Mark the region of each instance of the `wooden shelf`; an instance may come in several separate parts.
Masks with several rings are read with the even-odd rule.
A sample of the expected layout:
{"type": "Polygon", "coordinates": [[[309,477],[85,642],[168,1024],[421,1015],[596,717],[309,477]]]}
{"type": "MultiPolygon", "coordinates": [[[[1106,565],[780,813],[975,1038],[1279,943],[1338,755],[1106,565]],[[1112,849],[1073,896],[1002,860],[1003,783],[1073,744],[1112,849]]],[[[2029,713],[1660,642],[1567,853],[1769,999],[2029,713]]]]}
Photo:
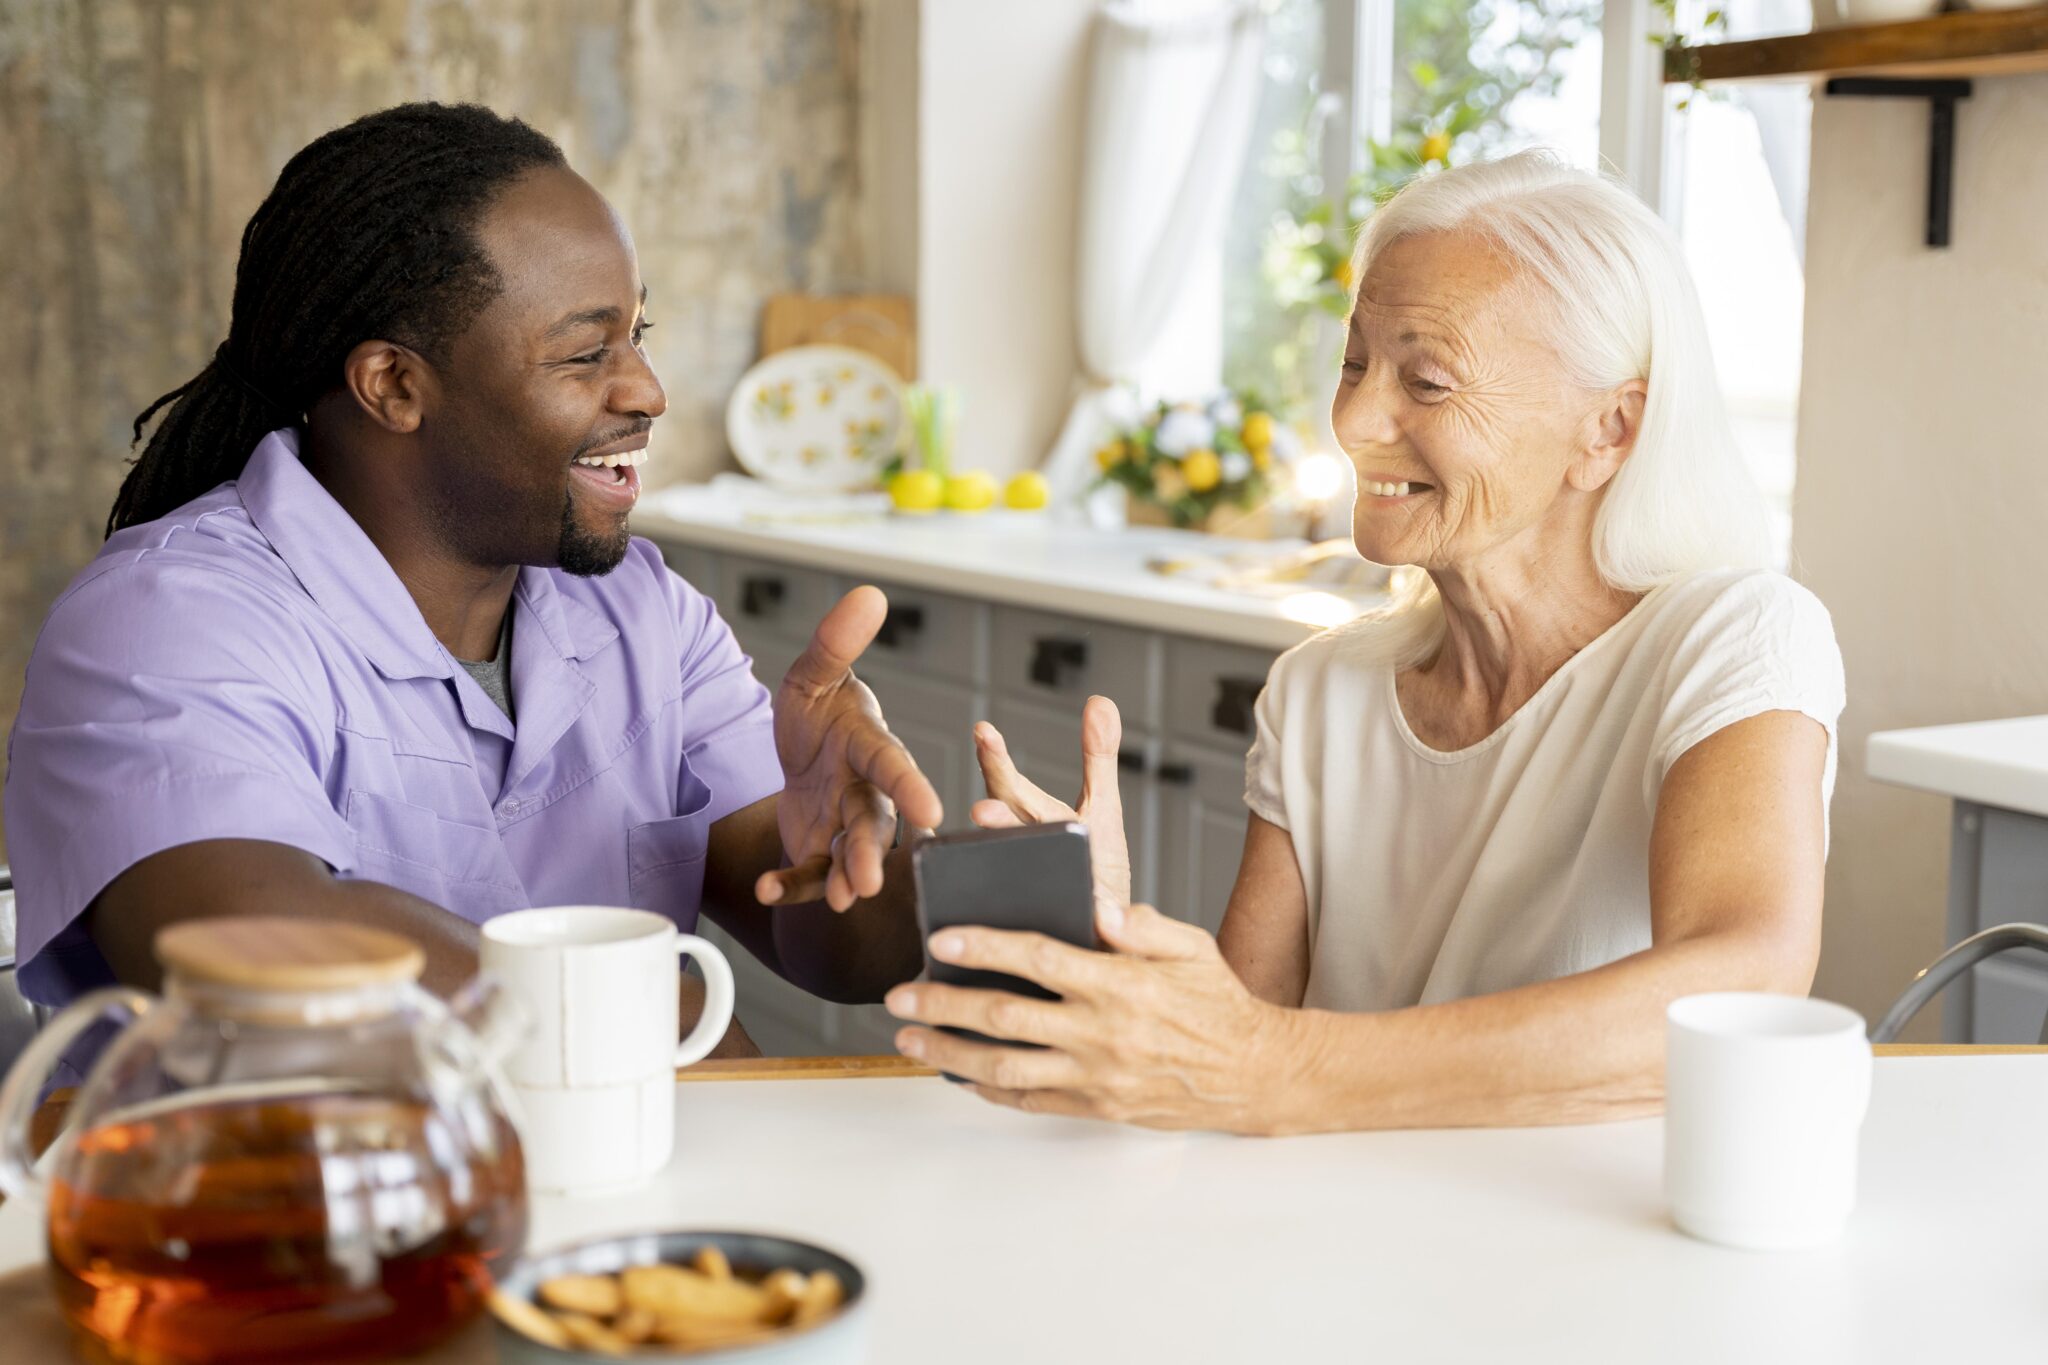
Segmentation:
{"type": "Polygon", "coordinates": [[[1915,77],[1996,75],[2048,71],[2048,3],[2022,9],[1946,14],[1895,23],[1829,29],[1781,37],[1674,48],[1666,52],[1666,83],[1707,82],[1847,74],[1915,77]]]}

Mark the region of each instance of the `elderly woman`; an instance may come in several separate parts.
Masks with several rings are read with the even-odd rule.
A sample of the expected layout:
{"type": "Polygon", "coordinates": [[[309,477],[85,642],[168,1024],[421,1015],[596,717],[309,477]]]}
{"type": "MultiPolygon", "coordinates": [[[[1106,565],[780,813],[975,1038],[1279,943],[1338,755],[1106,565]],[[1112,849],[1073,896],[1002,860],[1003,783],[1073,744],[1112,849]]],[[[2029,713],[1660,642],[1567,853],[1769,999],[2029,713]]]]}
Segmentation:
{"type": "MultiPolygon", "coordinates": [[[[1088,786],[1078,807],[1096,845],[1101,953],[993,930],[950,930],[930,945],[940,959],[1032,977],[1064,998],[1053,1002],[911,982],[891,994],[902,1051],[969,1079],[984,1098],[1032,1111],[1255,1133],[1412,1126],[1573,1122],[1643,1115],[1661,1104],[1664,1006],[1706,990],[1808,991],[1816,962],[1842,668],[1827,612],[1807,591],[1769,568],[1768,525],[1717,393],[1698,301],[1670,232],[1629,192],[1535,153],[1422,177],[1372,216],[1356,251],[1357,290],[1332,425],[1359,478],[1352,537],[1369,561],[1420,568],[1390,607],[1308,640],[1278,660],[1260,699],[1248,770],[1249,836],[1219,940],[1129,900],[1116,775],[1117,713],[1092,698],[1082,724],[1088,786]],[[951,1024],[1044,1048],[990,1047],[934,1031],[951,1024]]],[[[1014,770],[999,734],[982,725],[976,737],[991,796],[974,813],[987,826],[1076,817],[1014,770]]]]}

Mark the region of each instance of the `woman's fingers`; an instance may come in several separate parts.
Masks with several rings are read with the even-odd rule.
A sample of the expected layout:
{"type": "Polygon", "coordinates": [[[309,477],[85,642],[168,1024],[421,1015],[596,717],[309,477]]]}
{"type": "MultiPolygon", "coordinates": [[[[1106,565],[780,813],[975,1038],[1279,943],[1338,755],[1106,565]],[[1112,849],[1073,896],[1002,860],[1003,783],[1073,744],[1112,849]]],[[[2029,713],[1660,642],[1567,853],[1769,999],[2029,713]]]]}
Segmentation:
{"type": "Polygon", "coordinates": [[[984,1100],[1030,1113],[1073,1118],[1098,1119],[1104,1117],[1095,1099],[1076,1091],[1053,1089],[1025,1090],[1007,1090],[979,1084],[970,1084],[967,1088],[984,1100]]]}
{"type": "Polygon", "coordinates": [[[986,799],[975,802],[970,808],[970,817],[975,825],[982,828],[994,829],[1019,827],[1026,822],[1009,806],[1000,800],[986,799]]]}
{"type": "Polygon", "coordinates": [[[1072,809],[1043,791],[1027,779],[1016,769],[1003,738],[992,724],[981,722],[973,728],[977,757],[990,798],[1006,803],[1024,822],[1049,823],[1073,818],[1072,809]]]}
{"type": "Polygon", "coordinates": [[[1200,927],[1173,919],[1144,904],[1124,906],[1109,898],[1099,896],[1096,907],[1097,931],[1109,948],[1126,955],[1161,961],[1189,961],[1204,958],[1214,951],[1214,938],[1200,927]]]}
{"type": "Polygon", "coordinates": [[[1096,694],[1085,703],[1082,720],[1083,782],[1079,810],[1083,815],[1095,815],[1111,821],[1121,830],[1119,764],[1122,736],[1120,714],[1112,700],[1096,694]]]}
{"type": "Polygon", "coordinates": [[[1083,1069],[1076,1059],[1060,1051],[981,1043],[920,1027],[909,1027],[898,1032],[896,1040],[900,1052],[954,1076],[1002,1090],[1031,1090],[1078,1087],[1086,1077],[1083,1069]]]}
{"type": "Polygon", "coordinates": [[[1074,1027],[1069,1008],[1059,1003],[1035,1000],[1006,991],[964,988],[923,981],[898,986],[890,991],[883,1002],[892,1014],[906,1021],[934,1026],[947,1025],[966,1028],[990,1037],[1057,1047],[1068,1046],[1074,1039],[1074,1027]]]}
{"type": "Polygon", "coordinates": [[[1032,981],[1062,996],[1095,998],[1114,988],[1112,977],[1119,965],[1107,954],[1080,948],[1038,933],[958,926],[941,930],[930,938],[927,951],[937,960],[964,967],[1002,972],[1032,981]]]}

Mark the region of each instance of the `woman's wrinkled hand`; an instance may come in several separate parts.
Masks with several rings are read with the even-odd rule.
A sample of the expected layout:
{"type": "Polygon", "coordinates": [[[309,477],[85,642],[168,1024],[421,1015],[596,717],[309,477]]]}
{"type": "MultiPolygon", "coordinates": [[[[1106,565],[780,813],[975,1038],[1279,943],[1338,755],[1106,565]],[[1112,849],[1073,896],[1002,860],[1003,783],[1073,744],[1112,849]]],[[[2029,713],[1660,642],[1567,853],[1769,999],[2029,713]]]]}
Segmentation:
{"type": "Polygon", "coordinates": [[[1082,721],[1082,787],[1076,805],[1070,806],[1040,789],[1017,770],[1001,733],[987,721],[974,726],[977,759],[990,797],[973,804],[970,815],[975,824],[986,829],[1078,821],[1088,828],[1097,897],[1124,907],[1130,903],[1132,882],[1129,849],[1124,826],[1118,778],[1118,764],[1122,735],[1119,710],[1108,697],[1091,696],[1084,707],[1082,721]]]}
{"type": "Polygon", "coordinates": [[[1251,996],[1223,959],[1212,936],[1141,905],[1128,908],[1106,900],[1098,903],[1097,928],[1110,952],[1083,950],[1039,934],[953,927],[934,935],[929,949],[940,961],[1028,978],[1063,997],[1055,1002],[921,981],[898,986],[886,999],[891,1012],[920,1026],[900,1030],[897,1045],[907,1055],[964,1079],[985,1099],[1031,1112],[1102,1119],[1160,1128],[1271,1132],[1285,1126],[1277,1102],[1288,1092],[1290,1012],[1251,996]],[[990,1037],[1040,1044],[1044,1051],[983,1044],[935,1031],[940,1024],[966,1028],[990,1037]]]}

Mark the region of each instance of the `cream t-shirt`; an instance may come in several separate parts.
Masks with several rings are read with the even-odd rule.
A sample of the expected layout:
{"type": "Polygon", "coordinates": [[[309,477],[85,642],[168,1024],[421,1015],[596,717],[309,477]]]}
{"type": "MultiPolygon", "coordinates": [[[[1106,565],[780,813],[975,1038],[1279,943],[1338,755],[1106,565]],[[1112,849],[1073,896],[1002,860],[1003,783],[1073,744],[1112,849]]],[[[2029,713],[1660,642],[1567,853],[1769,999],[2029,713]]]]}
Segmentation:
{"type": "Polygon", "coordinates": [[[1829,614],[1810,592],[1778,572],[1715,570],[1661,586],[1567,662],[1492,735],[1458,752],[1432,750],[1412,733],[1396,701],[1392,669],[1364,658],[1365,620],[1312,637],[1277,660],[1256,708],[1256,737],[1247,761],[1247,805],[1290,833],[1307,893],[1311,961],[1305,1006],[1346,1011],[1382,1010],[1490,993],[1595,968],[1651,946],[1648,850],[1658,792],[1671,765],[1694,744],[1741,719],[1777,709],[1806,713],[1827,728],[1828,748],[1820,795],[1825,809],[1836,773],[1836,723],[1844,703],[1843,669],[1829,614]]]}

